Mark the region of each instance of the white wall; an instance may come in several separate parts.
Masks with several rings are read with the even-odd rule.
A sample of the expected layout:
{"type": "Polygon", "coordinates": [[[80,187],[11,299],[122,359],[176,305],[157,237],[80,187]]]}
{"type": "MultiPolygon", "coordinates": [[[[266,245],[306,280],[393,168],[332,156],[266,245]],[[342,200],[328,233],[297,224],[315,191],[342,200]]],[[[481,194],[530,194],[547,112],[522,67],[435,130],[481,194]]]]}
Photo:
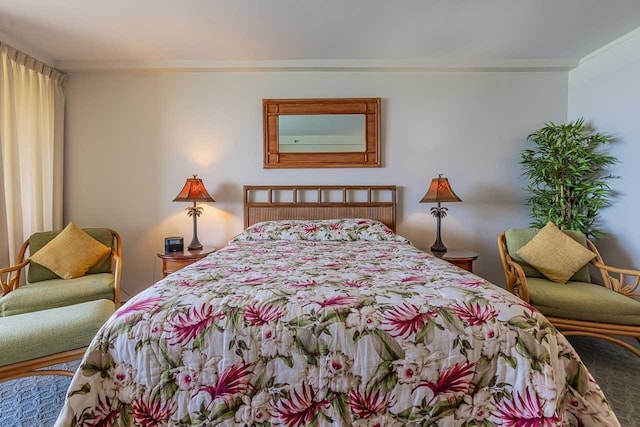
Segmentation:
{"type": "Polygon", "coordinates": [[[72,75],[68,84],[66,143],[65,218],[84,226],[108,226],[120,231],[124,241],[124,264],[123,287],[128,294],[138,293],[160,277],[160,263],[155,253],[162,249],[164,236],[182,235],[190,242],[191,222],[184,212],[185,204],[171,202],[189,175],[198,173],[217,202],[206,205],[199,223],[200,242],[220,246],[242,229],[242,184],[395,184],[399,186],[398,231],[420,247],[430,247],[435,238],[435,221],[429,214],[430,206],[418,203],[436,173],[444,173],[463,202],[449,205],[449,215],[443,222],[443,241],[448,247],[469,248],[480,253],[475,272],[499,284],[504,283],[495,244],[497,235],[504,228],[529,224],[518,157],[527,135],[547,121],[564,121],[567,113],[567,72],[273,72],[87,72],[72,75]],[[382,97],[383,168],[263,170],[261,98],[292,98],[297,97],[382,97]]]}
{"type": "Polygon", "coordinates": [[[583,59],[578,67],[569,73],[569,92],[568,115],[571,120],[582,117],[595,126],[598,131],[613,135],[618,139],[609,152],[620,160],[610,171],[620,179],[610,181],[611,186],[620,194],[612,200],[612,206],[602,211],[602,229],[612,235],[608,238],[602,239],[596,243],[606,262],[624,268],[640,269],[640,226],[637,219],[640,211],[640,122],[638,118],[640,110],[640,30],[636,30],[628,35],[606,46],[583,59]]]}

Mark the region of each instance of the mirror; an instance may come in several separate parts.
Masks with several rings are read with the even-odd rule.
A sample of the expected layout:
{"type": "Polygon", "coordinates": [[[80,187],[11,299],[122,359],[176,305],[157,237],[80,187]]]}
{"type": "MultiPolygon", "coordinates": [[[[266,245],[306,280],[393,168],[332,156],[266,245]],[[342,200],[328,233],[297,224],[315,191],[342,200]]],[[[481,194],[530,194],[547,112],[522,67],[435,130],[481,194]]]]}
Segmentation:
{"type": "Polygon", "coordinates": [[[380,98],[324,98],[320,99],[263,99],[264,163],[264,168],[312,168],[335,167],[380,167],[380,98]]]}
{"type": "Polygon", "coordinates": [[[365,152],[366,148],[365,116],[361,114],[355,115],[280,115],[278,124],[279,132],[279,153],[300,152],[365,152]]]}

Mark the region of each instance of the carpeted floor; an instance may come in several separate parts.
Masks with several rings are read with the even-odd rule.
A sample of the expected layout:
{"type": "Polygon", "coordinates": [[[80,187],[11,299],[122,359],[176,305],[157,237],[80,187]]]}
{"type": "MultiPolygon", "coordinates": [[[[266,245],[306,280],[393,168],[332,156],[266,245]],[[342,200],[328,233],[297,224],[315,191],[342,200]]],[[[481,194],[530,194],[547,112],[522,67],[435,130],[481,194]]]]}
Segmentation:
{"type": "MultiPolygon", "coordinates": [[[[569,337],[570,341],[602,388],[613,407],[622,427],[640,427],[640,359],[620,347],[601,340],[585,337],[569,337]]],[[[71,379],[67,377],[40,376],[0,383],[0,427],[47,427],[52,426],[64,401],[64,397],[71,379]]],[[[62,366],[75,367],[78,362],[73,362],[62,366]]]]}
{"type": "MultiPolygon", "coordinates": [[[[56,376],[34,376],[0,383],[0,427],[52,427],[61,408],[72,377],[56,376]]],[[[55,365],[58,369],[75,370],[80,362],[76,361],[55,365]]]]}
{"type": "MultiPolygon", "coordinates": [[[[613,408],[619,420],[622,427],[640,427],[640,359],[621,347],[598,339],[587,337],[569,337],[569,340],[602,389],[613,408]]],[[[627,341],[633,345],[633,340],[627,341]]]]}

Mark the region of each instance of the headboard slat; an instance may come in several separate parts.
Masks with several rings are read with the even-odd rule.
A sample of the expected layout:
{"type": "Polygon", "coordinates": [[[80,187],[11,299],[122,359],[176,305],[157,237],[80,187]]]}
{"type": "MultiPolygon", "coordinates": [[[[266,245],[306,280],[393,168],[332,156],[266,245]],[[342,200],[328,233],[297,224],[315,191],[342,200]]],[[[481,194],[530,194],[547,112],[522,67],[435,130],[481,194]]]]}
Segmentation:
{"type": "Polygon", "coordinates": [[[397,190],[395,185],[379,186],[364,186],[360,185],[350,186],[271,186],[258,185],[254,186],[244,186],[244,222],[245,228],[260,221],[295,219],[301,220],[347,218],[369,218],[377,220],[385,224],[394,231],[396,230],[396,194],[397,190]],[[305,192],[315,192],[318,200],[311,202],[303,202],[305,192]],[[341,192],[341,200],[330,200],[330,191],[341,192]]]}

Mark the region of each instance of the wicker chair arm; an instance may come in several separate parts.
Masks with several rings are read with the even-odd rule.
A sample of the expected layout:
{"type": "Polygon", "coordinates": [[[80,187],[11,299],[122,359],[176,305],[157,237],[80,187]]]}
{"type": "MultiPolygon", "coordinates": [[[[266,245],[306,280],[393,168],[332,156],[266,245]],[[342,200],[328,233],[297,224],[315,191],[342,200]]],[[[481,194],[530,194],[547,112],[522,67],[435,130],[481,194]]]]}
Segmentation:
{"type": "Polygon", "coordinates": [[[507,290],[519,297],[525,302],[529,303],[529,294],[525,275],[522,267],[511,258],[508,251],[504,232],[500,234],[498,241],[498,246],[505,276],[507,290]]]}
{"type": "Polygon", "coordinates": [[[112,271],[114,275],[114,301],[116,308],[120,308],[121,294],[121,286],[122,264],[122,259],[120,251],[112,250],[112,262],[113,264],[112,271]]]}
{"type": "Polygon", "coordinates": [[[640,271],[636,270],[618,268],[607,265],[596,259],[590,263],[600,270],[601,275],[605,286],[609,289],[629,297],[632,298],[636,298],[640,297],[640,293],[636,292],[640,284],[640,271]]]}
{"type": "Polygon", "coordinates": [[[511,292],[519,296],[525,302],[529,303],[529,293],[527,284],[526,277],[523,270],[521,265],[517,263],[510,257],[508,257],[507,262],[510,271],[513,276],[512,287],[511,292]]]}
{"type": "Polygon", "coordinates": [[[0,290],[3,296],[4,295],[18,288],[20,279],[20,271],[24,268],[30,263],[30,259],[28,259],[14,266],[11,266],[6,268],[0,269],[0,290]],[[6,281],[4,278],[6,275],[6,281]]]}

